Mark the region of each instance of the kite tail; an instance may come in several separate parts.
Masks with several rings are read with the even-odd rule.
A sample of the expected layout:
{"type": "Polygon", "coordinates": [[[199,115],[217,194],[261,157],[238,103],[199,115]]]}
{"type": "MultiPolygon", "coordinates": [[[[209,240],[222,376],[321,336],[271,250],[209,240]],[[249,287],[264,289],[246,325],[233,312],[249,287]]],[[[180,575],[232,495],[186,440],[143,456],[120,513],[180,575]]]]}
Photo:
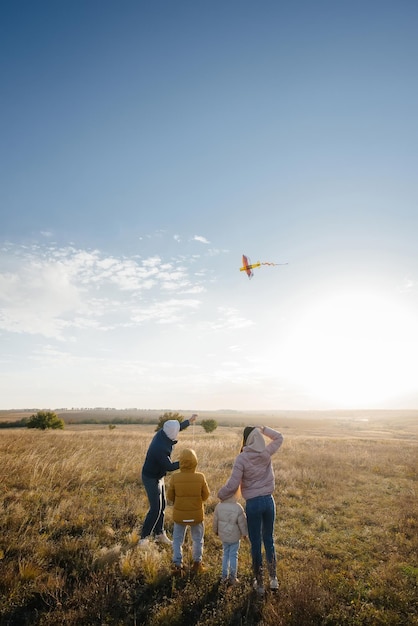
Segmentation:
{"type": "Polygon", "coordinates": [[[289,264],[287,262],[285,263],[278,263],[266,262],[262,262],[261,265],[276,266],[281,265],[285,265],[289,264]]]}

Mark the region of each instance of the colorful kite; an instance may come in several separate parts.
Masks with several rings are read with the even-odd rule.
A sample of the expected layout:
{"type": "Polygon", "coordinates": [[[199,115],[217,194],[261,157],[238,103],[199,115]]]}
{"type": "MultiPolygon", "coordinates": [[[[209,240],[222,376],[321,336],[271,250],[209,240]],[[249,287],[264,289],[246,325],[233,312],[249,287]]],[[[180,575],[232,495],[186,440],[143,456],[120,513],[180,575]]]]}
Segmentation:
{"type": "Polygon", "coordinates": [[[248,277],[251,279],[253,275],[253,269],[261,266],[262,265],[276,266],[279,265],[287,265],[287,263],[281,263],[263,262],[259,262],[252,264],[250,260],[246,255],[242,255],[242,267],[240,267],[240,271],[245,271],[248,277]]]}

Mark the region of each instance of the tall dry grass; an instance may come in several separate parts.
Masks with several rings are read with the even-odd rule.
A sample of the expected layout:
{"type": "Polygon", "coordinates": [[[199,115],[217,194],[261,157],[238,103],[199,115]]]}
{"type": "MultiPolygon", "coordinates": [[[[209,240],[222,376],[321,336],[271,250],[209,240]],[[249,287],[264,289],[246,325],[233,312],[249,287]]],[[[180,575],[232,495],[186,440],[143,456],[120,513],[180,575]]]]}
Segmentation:
{"type": "MultiPolygon", "coordinates": [[[[183,447],[194,447],[212,492],[206,507],[205,562],[209,569],[200,578],[173,579],[170,574],[171,548],[152,545],[145,551],[138,547],[138,530],[148,507],[139,472],[154,428],[149,427],[84,430],[76,429],[60,432],[0,431],[1,485],[0,532],[0,620],[3,625],[99,625],[253,624],[293,626],[318,625],[417,625],[418,552],[417,437],[352,438],[350,430],[329,433],[333,436],[305,436],[299,423],[288,429],[282,449],[275,456],[277,518],[275,530],[280,591],[259,600],[252,590],[249,546],[242,544],[240,555],[240,587],[226,589],[219,584],[221,568],[221,545],[210,529],[217,491],[227,478],[240,445],[240,428],[220,428],[209,436],[199,427],[181,433],[173,456],[177,458],[183,447]]],[[[171,512],[168,507],[166,527],[172,529],[171,512]]],[[[190,538],[185,545],[186,560],[190,555],[190,538]]]]}

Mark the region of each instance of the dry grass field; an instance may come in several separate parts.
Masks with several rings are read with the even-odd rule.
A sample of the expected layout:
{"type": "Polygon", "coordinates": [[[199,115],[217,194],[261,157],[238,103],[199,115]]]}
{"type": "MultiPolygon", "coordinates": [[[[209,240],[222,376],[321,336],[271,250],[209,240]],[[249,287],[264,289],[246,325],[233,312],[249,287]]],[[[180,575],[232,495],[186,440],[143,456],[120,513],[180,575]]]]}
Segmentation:
{"type": "MultiPolygon", "coordinates": [[[[22,428],[0,430],[1,485],[0,528],[0,624],[5,625],[150,625],[249,625],[282,626],[335,625],[405,626],[418,624],[418,418],[412,414],[360,417],[342,415],[284,418],[271,415],[262,420],[282,431],[286,440],[275,458],[277,518],[275,532],[280,590],[259,599],[252,590],[249,546],[241,543],[239,571],[240,586],[225,589],[220,583],[221,545],[210,529],[217,491],[227,478],[240,445],[241,426],[220,426],[213,434],[206,434],[199,425],[180,434],[173,458],[177,458],[183,447],[195,447],[199,460],[199,470],[205,472],[212,494],[206,506],[205,562],[208,571],[198,577],[172,578],[170,574],[171,548],[153,545],[146,551],[138,547],[138,530],[148,507],[139,472],[153,431],[153,426],[72,426],[62,431],[37,432],[22,428]]],[[[171,509],[167,509],[167,530],[171,533],[171,509]]],[[[190,554],[189,539],[184,552],[190,554]]]]}

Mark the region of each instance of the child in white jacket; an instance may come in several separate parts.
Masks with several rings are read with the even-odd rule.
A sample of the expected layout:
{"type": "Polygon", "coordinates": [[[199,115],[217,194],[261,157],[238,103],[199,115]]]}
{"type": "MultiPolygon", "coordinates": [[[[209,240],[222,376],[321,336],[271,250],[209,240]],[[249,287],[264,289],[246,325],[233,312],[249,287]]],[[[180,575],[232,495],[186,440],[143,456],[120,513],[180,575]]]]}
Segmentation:
{"type": "Polygon", "coordinates": [[[215,507],[213,521],[213,529],[215,533],[221,539],[223,548],[222,571],[222,580],[234,584],[238,583],[237,575],[238,563],[238,554],[241,537],[248,539],[248,532],[246,515],[242,506],[237,501],[239,491],[229,498],[218,503],[215,507]]]}

